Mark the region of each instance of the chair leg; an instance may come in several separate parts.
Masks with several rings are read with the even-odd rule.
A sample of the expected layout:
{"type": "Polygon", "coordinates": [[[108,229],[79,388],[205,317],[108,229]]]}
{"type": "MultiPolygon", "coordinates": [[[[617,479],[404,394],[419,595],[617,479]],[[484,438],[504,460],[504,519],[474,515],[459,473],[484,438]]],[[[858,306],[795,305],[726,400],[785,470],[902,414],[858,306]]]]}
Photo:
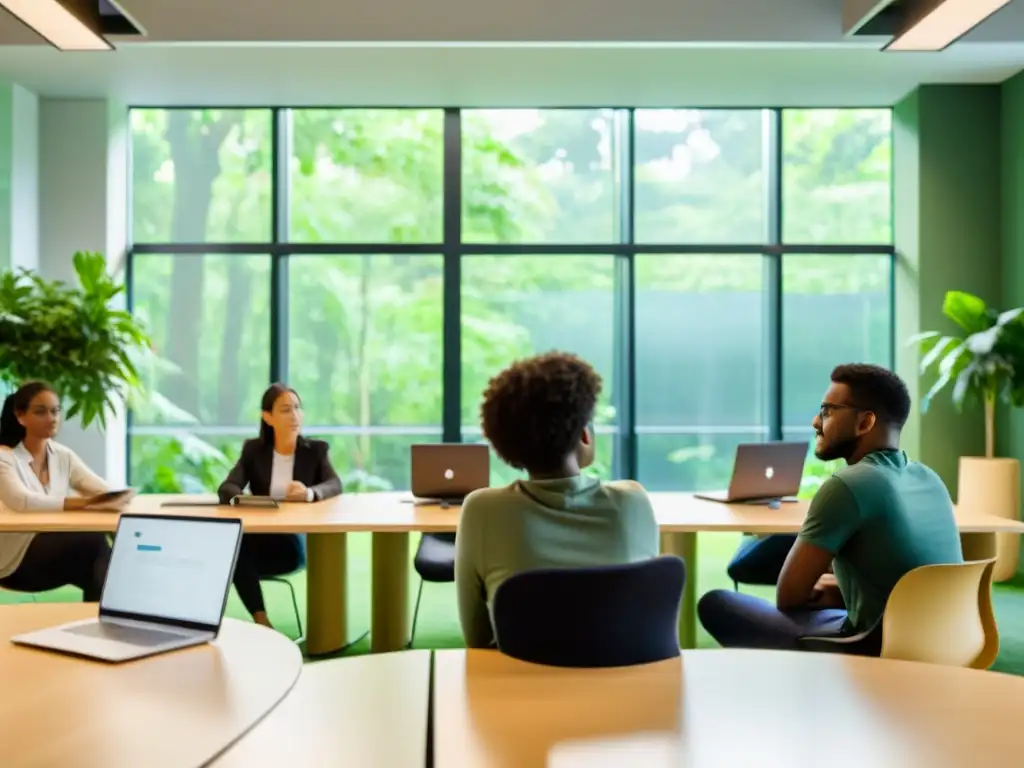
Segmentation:
{"type": "Polygon", "coordinates": [[[291,599],[300,641],[304,636],[304,632],[296,592],[293,585],[288,579],[280,577],[267,577],[262,580],[282,584],[288,589],[291,599]]]}
{"type": "Polygon", "coordinates": [[[407,647],[412,648],[414,640],[419,607],[423,589],[424,580],[421,578],[417,594],[409,642],[407,647]]]}

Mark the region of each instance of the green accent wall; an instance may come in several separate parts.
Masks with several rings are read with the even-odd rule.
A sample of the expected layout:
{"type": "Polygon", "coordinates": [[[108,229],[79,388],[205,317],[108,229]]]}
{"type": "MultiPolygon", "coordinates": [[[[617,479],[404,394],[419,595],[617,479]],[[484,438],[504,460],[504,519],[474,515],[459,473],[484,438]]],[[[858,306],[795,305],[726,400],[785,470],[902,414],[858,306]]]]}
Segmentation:
{"type": "MultiPolygon", "coordinates": [[[[898,255],[896,289],[897,372],[909,383],[916,406],[933,381],[918,377],[919,353],[905,343],[916,332],[935,330],[954,332],[954,325],[942,315],[943,296],[950,289],[966,290],[994,303],[1002,303],[1002,204],[1001,183],[1002,91],[999,85],[931,85],[921,86],[894,107],[894,201],[895,243],[898,255]]],[[[907,453],[936,470],[956,497],[959,456],[984,454],[984,424],[980,407],[957,414],[947,395],[936,398],[926,416],[915,410],[904,437],[907,453]]]]}
{"type": "MultiPolygon", "coordinates": [[[[1002,305],[1006,308],[1024,306],[1024,72],[1002,84],[1002,224],[1003,246],[1002,273],[1002,305]]],[[[1006,412],[1000,422],[1000,432],[997,436],[997,447],[1000,455],[1014,457],[1024,462],[1024,410],[1015,409],[1006,412]]]]}

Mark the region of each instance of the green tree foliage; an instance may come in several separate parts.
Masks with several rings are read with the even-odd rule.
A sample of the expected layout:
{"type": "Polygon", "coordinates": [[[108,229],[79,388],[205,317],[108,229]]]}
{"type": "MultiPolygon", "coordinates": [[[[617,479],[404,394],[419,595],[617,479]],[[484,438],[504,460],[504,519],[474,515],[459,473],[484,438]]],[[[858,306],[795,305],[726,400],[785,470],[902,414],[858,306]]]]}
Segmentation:
{"type": "MultiPolygon", "coordinates": [[[[331,436],[335,463],[361,488],[405,484],[409,442],[440,440],[443,262],[437,253],[290,255],[286,263],[288,379],[304,399],[307,425],[357,427],[352,433],[331,436]]],[[[736,441],[764,438],[742,426],[763,424],[764,313],[764,268],[760,256],[644,255],[637,262],[639,386],[651,406],[649,424],[679,426],[680,433],[641,438],[641,464],[653,467],[649,485],[719,483],[736,441]],[[711,445],[717,458],[681,475],[668,455],[692,445],[711,445]],[[731,357],[746,375],[718,377],[706,361],[731,357]],[[703,433],[698,427],[735,423],[733,434],[703,433]]],[[[271,258],[254,245],[252,255],[137,255],[133,268],[135,308],[151,326],[156,349],[171,365],[152,375],[162,401],[135,424],[185,429],[169,436],[137,436],[133,441],[133,479],[137,482],[158,465],[176,468],[153,488],[173,488],[175,471],[209,485],[211,471],[168,455],[167,442],[179,441],[178,453],[202,456],[181,444],[190,416],[199,424],[235,428],[211,442],[232,446],[257,428],[259,396],[270,378],[271,258]]],[[[625,115],[611,110],[481,110],[462,113],[462,236],[464,243],[614,244],[624,176],[616,147],[625,134],[625,115]]],[[[439,110],[316,110],[294,110],[287,190],[289,238],[296,243],[441,243],[443,232],[443,113],[439,110]]],[[[136,242],[265,243],[271,236],[271,113],[265,110],[133,111],[133,231],[136,242]]],[[[462,419],[472,440],[480,393],[491,375],[515,358],[557,346],[584,354],[606,378],[599,423],[613,429],[616,260],[613,256],[467,255],[462,258],[462,419]]],[[[758,243],[767,240],[765,142],[768,114],[761,111],[638,110],[636,114],[636,241],[643,243],[758,243]]],[[[881,110],[787,112],[784,126],[786,239],[796,242],[889,243],[889,112],[881,110]]],[[[834,316],[856,323],[836,354],[881,358],[890,342],[865,328],[888,328],[888,272],[852,258],[801,256],[785,268],[785,291],[797,298],[840,297],[850,308],[834,316]]],[[[799,359],[834,362],[812,336],[790,346],[799,359]]],[[[613,438],[600,435],[600,472],[611,472],[613,438]]],[[[820,364],[808,376],[815,389],[824,384],[820,364]]]]}

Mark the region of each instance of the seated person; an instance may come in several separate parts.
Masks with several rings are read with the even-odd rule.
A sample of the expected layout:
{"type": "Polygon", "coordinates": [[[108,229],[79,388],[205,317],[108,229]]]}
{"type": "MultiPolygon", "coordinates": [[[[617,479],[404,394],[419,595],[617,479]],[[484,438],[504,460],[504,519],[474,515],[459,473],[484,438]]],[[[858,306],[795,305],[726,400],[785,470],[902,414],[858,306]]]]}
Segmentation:
{"type": "Polygon", "coordinates": [[[491,380],[484,394],[481,410],[483,433],[501,459],[529,476],[506,487],[474,491],[464,501],[456,541],[455,571],[461,627],[467,647],[489,647],[495,644],[489,607],[502,581],[518,572],[547,567],[584,567],[629,563],[656,557],[659,553],[659,534],[651,503],[641,485],[630,481],[604,483],[580,472],[595,460],[595,434],[592,421],[602,385],[600,377],[586,362],[573,355],[554,352],[514,363],[491,380]]]}
{"type": "MultiPolygon", "coordinates": [[[[61,403],[55,391],[44,382],[28,382],[7,398],[0,413],[0,504],[14,512],[45,510],[83,510],[88,504],[91,510],[120,510],[129,499],[122,499],[101,505],[95,503],[91,497],[109,490],[104,481],[92,472],[72,450],[54,441],[60,425],[61,403]],[[82,496],[69,495],[74,491],[82,496]]],[[[106,533],[12,533],[0,534],[0,586],[14,591],[41,592],[70,584],[82,589],[85,602],[99,602],[110,555],[110,547],[106,533]]]]}
{"type": "Polygon", "coordinates": [[[809,512],[779,576],[775,606],[757,598],[725,590],[709,592],[698,603],[698,614],[705,629],[723,646],[796,650],[800,636],[830,636],[858,633],[872,628],[883,612],[892,589],[901,577],[918,566],[962,562],[961,544],[949,494],[941,479],[928,467],[910,460],[899,448],[900,432],[910,413],[911,400],[904,382],[891,372],[879,366],[854,364],[838,366],[812,425],[816,431],[815,456],[824,461],[842,458],[848,463],[823,484],[811,502],[809,512]]]}
{"type": "MultiPolygon", "coordinates": [[[[240,458],[218,490],[219,501],[225,504],[248,488],[252,494],[290,502],[312,502],[336,496],[342,492],[341,483],[330,461],[327,442],[303,438],[300,433],[302,420],[300,399],[294,390],[282,384],[274,384],[263,395],[259,438],[245,441],[240,458]]],[[[295,534],[244,534],[234,574],[233,582],[244,605],[256,623],[270,627],[260,584],[261,578],[285,575],[300,569],[305,563],[305,538],[295,534]]]]}

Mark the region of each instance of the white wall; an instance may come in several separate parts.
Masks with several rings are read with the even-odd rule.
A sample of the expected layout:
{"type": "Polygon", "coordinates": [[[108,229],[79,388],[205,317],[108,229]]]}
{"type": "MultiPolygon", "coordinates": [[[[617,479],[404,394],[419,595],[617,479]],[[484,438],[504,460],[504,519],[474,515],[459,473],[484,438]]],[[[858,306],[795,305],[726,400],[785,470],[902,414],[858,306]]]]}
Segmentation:
{"type": "Polygon", "coordinates": [[[11,266],[37,270],[39,259],[39,234],[40,230],[39,211],[39,99],[35,94],[15,84],[12,88],[13,119],[12,124],[12,153],[11,186],[13,193],[10,206],[11,216],[10,242],[11,246],[11,266]]]}
{"type": "MultiPolygon", "coordinates": [[[[125,106],[102,100],[73,100],[43,98],[39,105],[39,254],[38,269],[47,278],[71,281],[75,278],[72,259],[75,252],[85,250],[103,252],[113,271],[121,272],[127,243],[128,117],[125,106]]],[[[122,411],[109,419],[106,432],[94,425],[85,431],[75,421],[64,425],[59,439],[79,453],[96,472],[116,486],[125,483],[125,462],[126,422],[122,411]]]]}

